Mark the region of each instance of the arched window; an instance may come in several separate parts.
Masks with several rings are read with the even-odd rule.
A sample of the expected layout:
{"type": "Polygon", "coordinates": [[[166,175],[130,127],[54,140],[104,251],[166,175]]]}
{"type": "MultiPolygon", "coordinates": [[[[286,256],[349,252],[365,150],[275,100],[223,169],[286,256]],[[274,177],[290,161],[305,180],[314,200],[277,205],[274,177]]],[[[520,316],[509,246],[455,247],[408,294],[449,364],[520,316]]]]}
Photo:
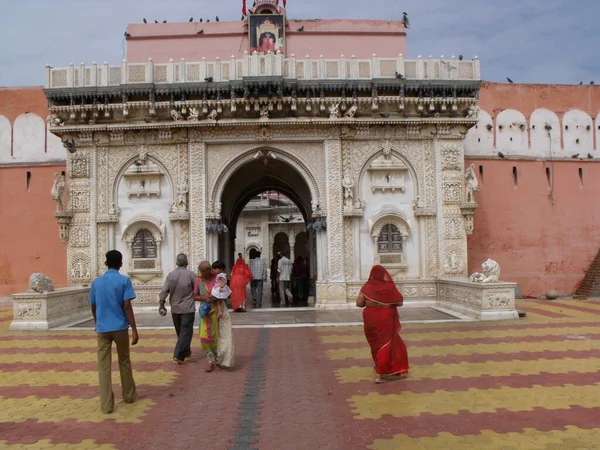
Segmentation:
{"type": "Polygon", "coordinates": [[[402,253],[402,235],[397,226],[388,223],[383,226],[379,234],[378,239],[378,253],[402,253]]]}
{"type": "Polygon", "coordinates": [[[157,245],[153,235],[148,229],[141,229],[136,234],[132,242],[132,251],[133,265],[134,269],[155,269],[155,260],[157,257],[157,245]]]}

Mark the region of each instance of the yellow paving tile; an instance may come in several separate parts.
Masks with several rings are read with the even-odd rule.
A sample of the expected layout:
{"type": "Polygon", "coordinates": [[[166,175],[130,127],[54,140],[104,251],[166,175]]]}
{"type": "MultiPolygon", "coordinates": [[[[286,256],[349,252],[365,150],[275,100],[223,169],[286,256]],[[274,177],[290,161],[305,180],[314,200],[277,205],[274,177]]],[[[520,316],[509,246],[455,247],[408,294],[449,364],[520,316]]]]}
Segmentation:
{"type": "Polygon", "coordinates": [[[0,449],[18,449],[33,450],[50,448],[54,450],[85,449],[109,450],[118,448],[111,444],[98,444],[93,440],[89,439],[75,444],[55,443],[48,439],[44,439],[31,444],[17,444],[9,445],[7,441],[0,441],[0,449]]]}
{"type": "MultiPolygon", "coordinates": [[[[580,335],[591,334],[599,334],[600,330],[597,325],[576,327],[578,328],[574,329],[570,326],[555,328],[527,328],[516,330],[487,330],[467,331],[429,332],[423,333],[413,332],[402,334],[406,339],[412,342],[453,339],[503,338],[508,337],[521,337],[532,336],[536,337],[545,336],[562,336],[574,334],[580,335]]],[[[321,336],[322,342],[326,344],[355,343],[358,342],[366,342],[363,332],[359,333],[321,336]]]]}
{"type": "Polygon", "coordinates": [[[554,449],[558,450],[577,449],[600,449],[600,429],[582,429],[568,425],[565,430],[556,430],[544,432],[528,428],[519,433],[514,432],[501,434],[488,430],[484,430],[477,435],[456,436],[446,432],[441,433],[434,437],[411,438],[405,435],[398,435],[388,440],[380,439],[367,448],[375,450],[389,450],[406,449],[417,450],[442,449],[503,450],[512,449],[543,450],[554,449]]]}
{"type": "Polygon", "coordinates": [[[600,382],[585,386],[576,386],[568,385],[556,387],[544,387],[535,385],[528,388],[518,388],[502,387],[495,389],[470,389],[462,391],[436,391],[432,393],[421,393],[403,392],[399,394],[390,394],[384,395],[374,392],[364,395],[355,395],[348,400],[357,419],[377,419],[387,414],[397,417],[417,416],[426,412],[436,415],[455,414],[462,410],[469,411],[473,413],[492,413],[501,407],[510,411],[532,411],[535,406],[552,410],[568,410],[572,404],[586,408],[599,407],[600,403],[599,388],[600,382]]]}
{"type": "MultiPolygon", "coordinates": [[[[47,386],[51,385],[66,386],[91,385],[95,387],[98,383],[98,375],[97,371],[82,371],[78,370],[70,372],[49,370],[50,371],[38,371],[0,372],[0,386],[5,387],[12,387],[21,385],[34,386],[47,386]]],[[[171,384],[178,375],[178,372],[161,370],[151,371],[136,371],[134,368],[134,377],[136,384],[141,385],[163,386],[171,384]]],[[[112,378],[116,384],[120,381],[119,371],[113,371],[112,378]]]]}
{"type": "MultiPolygon", "coordinates": [[[[90,350],[89,352],[71,353],[28,353],[25,358],[22,354],[0,354],[0,363],[19,363],[23,364],[32,363],[67,363],[71,362],[75,363],[94,362],[98,361],[96,352],[90,350]]],[[[135,352],[134,348],[131,353],[131,359],[135,369],[135,362],[153,362],[160,363],[166,361],[171,361],[172,357],[172,352],[135,352]]],[[[113,362],[117,362],[117,357],[116,350],[113,350],[113,362]]]]}
{"type": "Polygon", "coordinates": [[[117,400],[115,412],[111,414],[103,414],[100,410],[99,398],[83,399],[76,399],[68,397],[62,397],[55,399],[31,397],[14,399],[0,397],[0,423],[23,422],[30,419],[46,422],[55,423],[74,418],[78,422],[102,422],[106,420],[113,420],[119,423],[141,423],[144,416],[155,404],[152,400],[144,399],[128,404],[117,400]]]}
{"type": "MultiPolygon", "coordinates": [[[[514,360],[501,362],[493,361],[478,363],[471,363],[465,362],[454,364],[435,363],[430,365],[410,365],[410,380],[433,379],[450,379],[454,377],[480,377],[485,375],[498,376],[523,375],[537,374],[544,372],[556,374],[573,372],[582,373],[592,373],[600,370],[600,358],[589,358],[583,359],[566,358],[557,360],[539,359],[526,361],[514,360]]],[[[339,383],[351,383],[374,379],[373,367],[353,366],[353,367],[337,369],[336,374],[339,383]]]]}
{"type": "MultiPolygon", "coordinates": [[[[93,336],[89,339],[58,339],[54,340],[50,339],[42,340],[30,340],[0,341],[0,348],[52,348],[56,347],[73,348],[91,348],[96,349],[97,343],[95,336],[93,336]]],[[[173,335],[172,341],[163,339],[143,339],[143,335],[141,335],[140,340],[139,347],[147,348],[154,347],[165,347],[175,343],[175,336],[173,335]]]]}
{"type": "MultiPolygon", "coordinates": [[[[479,354],[502,353],[536,352],[543,351],[551,352],[564,351],[587,351],[600,348],[600,341],[584,340],[572,340],[557,342],[547,341],[524,343],[506,343],[441,346],[417,347],[411,348],[409,340],[406,340],[409,357],[422,356],[464,355],[479,354]]],[[[365,347],[359,348],[346,348],[342,347],[326,351],[327,357],[332,360],[339,360],[348,358],[355,359],[371,359],[371,354],[368,346],[365,341],[365,347]]]]}

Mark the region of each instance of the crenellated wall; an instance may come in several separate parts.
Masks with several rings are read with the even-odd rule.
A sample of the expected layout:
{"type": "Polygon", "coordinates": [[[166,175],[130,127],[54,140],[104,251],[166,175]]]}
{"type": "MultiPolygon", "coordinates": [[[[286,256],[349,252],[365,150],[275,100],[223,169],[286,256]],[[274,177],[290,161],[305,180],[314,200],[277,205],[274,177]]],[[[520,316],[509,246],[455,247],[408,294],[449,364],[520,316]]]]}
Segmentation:
{"type": "Polygon", "coordinates": [[[479,124],[469,131],[465,139],[466,164],[475,164],[481,190],[475,194],[478,208],[475,218],[475,230],[468,242],[469,272],[479,271],[480,264],[487,258],[495,259],[502,266],[502,279],[518,282],[523,296],[540,296],[553,288],[563,295],[573,293],[600,247],[600,207],[597,199],[600,189],[600,88],[593,86],[514,85],[485,83],[481,92],[479,124]]]}

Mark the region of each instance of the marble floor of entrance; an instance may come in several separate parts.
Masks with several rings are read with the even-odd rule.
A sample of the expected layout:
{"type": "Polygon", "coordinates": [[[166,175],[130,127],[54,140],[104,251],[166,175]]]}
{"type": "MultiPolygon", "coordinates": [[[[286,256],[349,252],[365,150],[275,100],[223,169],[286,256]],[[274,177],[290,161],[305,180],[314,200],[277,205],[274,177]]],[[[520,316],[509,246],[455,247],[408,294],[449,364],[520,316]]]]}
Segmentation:
{"type": "MultiPolygon", "coordinates": [[[[325,310],[320,310],[309,308],[287,308],[275,309],[267,308],[258,310],[250,310],[245,313],[231,313],[232,320],[234,328],[254,328],[305,327],[347,325],[362,325],[362,313],[361,309],[325,310]]],[[[414,323],[457,322],[465,321],[430,307],[409,307],[400,309],[401,324],[414,323]]],[[[138,328],[145,329],[173,329],[172,320],[169,314],[163,318],[158,312],[150,309],[144,309],[135,312],[138,328]]],[[[93,330],[94,326],[92,319],[63,328],[93,330]]],[[[196,316],[196,328],[198,325],[198,316],[196,316]]]]}

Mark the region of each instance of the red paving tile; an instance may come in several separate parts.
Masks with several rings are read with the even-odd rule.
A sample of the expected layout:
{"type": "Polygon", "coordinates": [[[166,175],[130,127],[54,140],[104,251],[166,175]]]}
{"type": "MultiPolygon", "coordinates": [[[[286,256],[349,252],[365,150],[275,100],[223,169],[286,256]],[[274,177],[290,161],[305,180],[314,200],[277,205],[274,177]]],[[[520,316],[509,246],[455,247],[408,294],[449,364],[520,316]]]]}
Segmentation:
{"type": "MultiPolygon", "coordinates": [[[[586,399],[588,406],[567,403],[559,408],[547,405],[521,410],[496,408],[494,412],[473,412],[478,400],[466,394],[468,389],[497,392],[503,388],[527,390],[561,388],[567,396],[578,388],[599,385],[599,371],[578,371],[576,364],[570,373],[545,373],[541,364],[537,374],[494,376],[490,375],[455,377],[448,379],[408,379],[378,386],[369,381],[341,384],[336,377],[336,370],[358,365],[368,367],[371,361],[354,359],[334,360],[328,358],[328,349],[355,348],[363,354],[367,344],[362,340],[355,344],[322,344],[322,335],[346,333],[360,337],[360,327],[352,331],[289,328],[263,330],[235,328],[236,370],[206,374],[201,357],[179,368],[159,358],[162,352],[167,359],[173,349],[174,333],[150,332],[144,334],[144,338],[162,340],[157,346],[140,344],[131,351],[141,359],[134,363],[134,373],[153,374],[160,370],[179,374],[167,382],[150,378],[148,384],[138,383],[138,392],[152,403],[136,423],[124,423],[113,416],[99,416],[101,422],[80,421],[80,417],[70,417],[53,422],[38,421],[35,415],[22,422],[10,422],[10,414],[0,412],[0,442],[34,444],[41,439],[49,439],[54,443],[76,444],[85,439],[93,439],[97,445],[112,444],[120,449],[205,448],[217,449],[244,448],[242,442],[251,442],[250,449],[341,449],[366,448],[378,440],[403,435],[412,438],[433,437],[444,431],[456,436],[475,435],[486,429],[503,434],[532,428],[541,432],[556,430],[566,433],[569,426],[584,430],[600,428],[600,400],[586,399]],[[375,402],[371,407],[384,409],[380,419],[360,419],[350,399],[363,397],[375,392],[378,397],[412,395],[460,394],[465,403],[452,404],[453,414],[440,414],[432,408],[415,416],[396,417],[375,402]],[[264,359],[255,353],[262,339],[265,343],[264,359]],[[244,412],[250,421],[240,421],[244,412]]],[[[500,363],[517,361],[600,358],[600,334],[586,334],[589,350],[551,351],[553,345],[566,342],[565,336],[551,335],[555,327],[572,327],[575,335],[579,326],[600,325],[600,318],[594,322],[565,322],[552,313],[535,315],[538,320],[545,319],[548,323],[514,322],[429,325],[404,327],[403,334],[410,350],[438,346],[472,345],[475,352],[463,355],[421,356],[410,358],[413,365],[487,361],[500,363]],[[545,350],[530,352],[495,353],[486,347],[500,343],[542,346],[545,350]],[[418,334],[453,330],[472,333],[468,338],[429,341],[418,338],[418,334]],[[518,330],[536,330],[536,336],[484,337],[487,330],[518,330]]],[[[0,375],[25,371],[38,379],[46,371],[57,371],[71,378],[76,370],[95,372],[95,362],[51,362],[52,355],[93,353],[93,333],[72,332],[55,335],[49,332],[28,336],[10,333],[0,327],[0,375]],[[3,356],[22,354],[48,354],[48,361],[16,363],[3,361],[3,356]],[[10,342],[34,344],[35,339],[54,343],[50,348],[35,347],[21,348],[11,347],[10,342]],[[72,340],[86,341],[87,347],[62,347],[72,340]]],[[[29,385],[26,373],[20,386],[5,386],[0,377],[0,396],[9,408],[28,407],[25,402],[65,401],[64,408],[77,399],[97,399],[97,386],[85,384],[77,386],[29,385]]],[[[119,397],[119,387],[115,385],[115,394],[119,397]]]]}

